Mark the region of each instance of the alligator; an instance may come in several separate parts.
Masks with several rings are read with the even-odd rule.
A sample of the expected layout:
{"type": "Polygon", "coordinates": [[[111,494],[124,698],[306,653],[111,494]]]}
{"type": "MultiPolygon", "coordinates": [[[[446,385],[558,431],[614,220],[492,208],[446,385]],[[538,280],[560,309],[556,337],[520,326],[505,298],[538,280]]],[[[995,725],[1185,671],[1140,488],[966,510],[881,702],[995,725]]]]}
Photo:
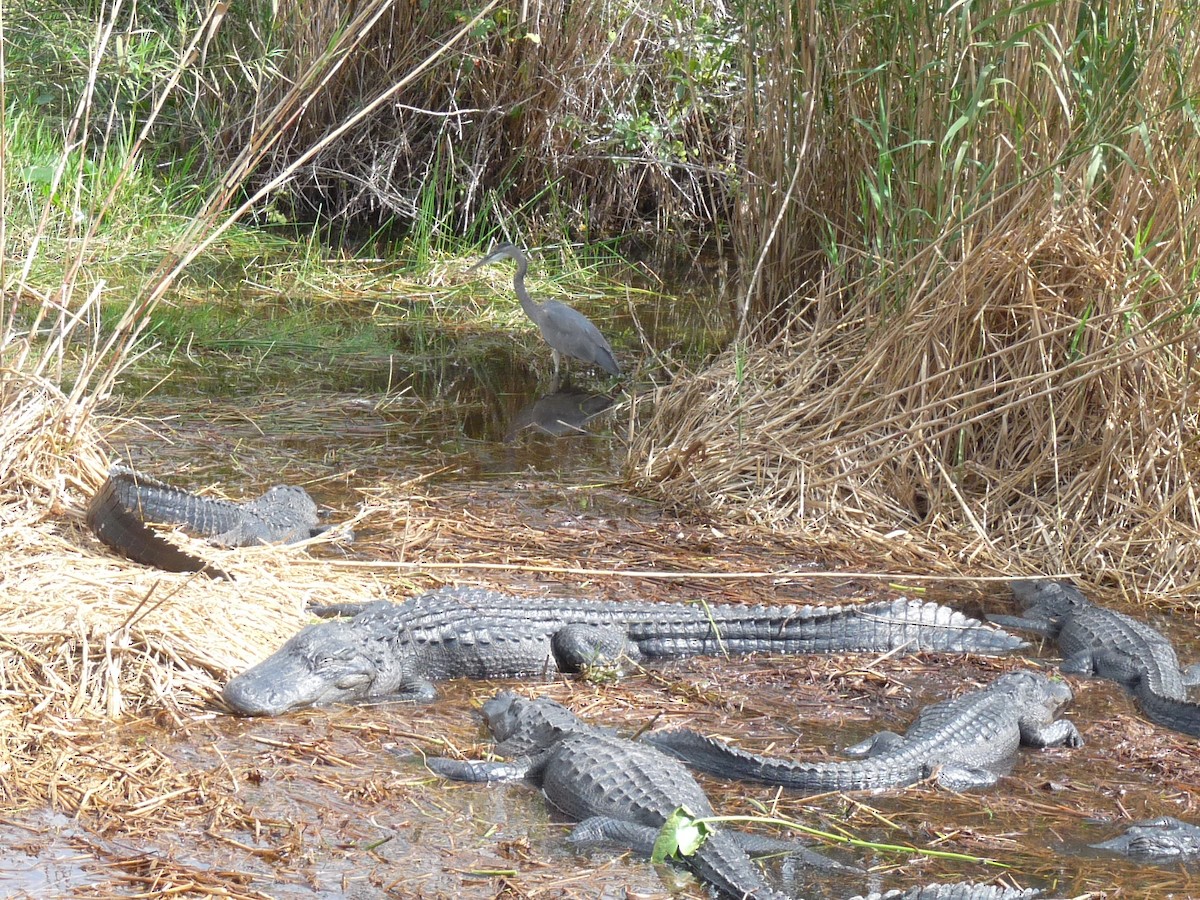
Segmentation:
{"type": "MultiPolygon", "coordinates": [[[[698,819],[714,815],[712,806],[699,784],[677,761],[645,743],[623,739],[608,729],[586,724],[562,705],[547,698],[528,700],[506,691],[483,704],[483,717],[497,741],[495,752],[508,761],[459,760],[441,757],[427,758],[426,766],[446,778],[474,782],[530,780],[539,783],[549,802],[578,823],[567,837],[577,847],[615,845],[650,857],[663,825],[679,809],[698,819]]],[[[696,852],[678,859],[711,885],[732,897],[787,900],[787,896],[770,887],[749,858],[754,855],[785,853],[812,868],[860,871],[795,843],[711,826],[696,852]]],[[[964,883],[923,886],[872,894],[851,900],[1029,900],[1040,895],[1038,890],[964,883]]]]}
{"type": "Polygon", "coordinates": [[[445,588],[398,603],[384,601],[319,608],[317,614],[353,617],[306,626],[272,656],[229,681],[222,694],[229,708],[241,715],[274,715],[316,704],[374,699],[431,700],[436,694],[432,682],[460,677],[482,678],[580,671],[591,666],[649,659],[763,651],[776,653],[927,651],[1001,654],[1026,645],[1019,638],[941,605],[909,599],[837,606],[712,606],[518,597],[476,588],[445,588]]]}
{"type": "Polygon", "coordinates": [[[317,505],[302,487],[287,485],[273,486],[258,498],[242,503],[199,496],[117,464],[87,506],[86,523],[104,544],[134,561],[175,572],[202,572],[219,577],[229,577],[223,572],[177,546],[150,527],[147,523],[174,524],[206,537],[217,546],[232,547],[271,542],[293,542],[315,536],[330,527],[318,525],[317,505]]]}
{"type": "MultiPolygon", "coordinates": [[[[475,782],[531,780],[539,784],[550,803],[579,823],[567,839],[577,846],[617,844],[647,855],[664,823],[681,807],[694,817],[712,817],[715,813],[703,789],[679,762],[646,745],[616,736],[609,730],[588,725],[561,704],[546,698],[528,700],[506,691],[483,704],[484,719],[497,741],[496,752],[509,761],[470,761],[438,757],[426,759],[426,765],[436,773],[452,779],[475,782]]],[[[694,854],[682,859],[703,880],[729,895],[764,900],[787,900],[785,895],[771,888],[749,858],[760,846],[767,852],[779,850],[781,843],[714,827],[694,854]]],[[[824,868],[850,868],[814,852],[789,843],[785,845],[805,863],[824,868]]]]}
{"type": "Polygon", "coordinates": [[[988,616],[993,623],[1030,631],[1056,640],[1063,659],[1062,672],[1103,677],[1130,688],[1143,713],[1149,720],[1189,735],[1200,736],[1200,704],[1187,701],[1188,687],[1200,684],[1200,665],[1183,671],[1168,639],[1153,627],[1122,613],[1091,603],[1071,582],[1043,579],[1015,581],[1010,588],[1025,610],[1023,616],[988,616]]]}
{"type": "Polygon", "coordinates": [[[847,754],[866,757],[862,760],[809,762],[764,756],[745,751],[687,729],[657,731],[645,735],[643,739],[700,770],[721,777],[762,782],[816,792],[889,788],[910,785],[932,776],[942,786],[955,791],[990,786],[999,779],[998,771],[1011,761],[1020,746],[1082,746],[1082,738],[1073,722],[1055,717],[1073,698],[1069,686],[1029,670],[1004,674],[985,688],[925,707],[903,737],[886,730],[846,750],[847,754]]]}
{"type": "Polygon", "coordinates": [[[1173,862],[1200,858],[1200,827],[1169,816],[1161,816],[1140,821],[1129,826],[1123,834],[1104,842],[1090,845],[1095,848],[1111,851],[1140,860],[1163,861],[1173,862]]]}

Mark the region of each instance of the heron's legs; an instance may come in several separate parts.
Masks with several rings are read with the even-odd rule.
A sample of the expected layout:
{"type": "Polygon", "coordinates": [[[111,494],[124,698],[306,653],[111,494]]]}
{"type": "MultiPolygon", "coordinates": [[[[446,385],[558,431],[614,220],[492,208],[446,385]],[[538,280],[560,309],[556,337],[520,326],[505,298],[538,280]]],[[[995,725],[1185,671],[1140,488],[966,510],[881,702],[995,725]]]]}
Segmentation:
{"type": "Polygon", "coordinates": [[[569,384],[569,361],[565,360],[559,350],[552,348],[552,357],[554,364],[554,371],[551,388],[551,392],[557,392],[564,383],[569,384]],[[560,379],[560,368],[564,377],[560,379]]]}

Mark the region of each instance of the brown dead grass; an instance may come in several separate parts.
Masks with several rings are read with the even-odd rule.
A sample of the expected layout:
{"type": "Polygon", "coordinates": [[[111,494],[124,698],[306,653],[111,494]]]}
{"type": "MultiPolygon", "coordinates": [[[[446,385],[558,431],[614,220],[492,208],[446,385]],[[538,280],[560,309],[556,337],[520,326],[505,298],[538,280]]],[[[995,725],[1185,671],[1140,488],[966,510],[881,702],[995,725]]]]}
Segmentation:
{"type": "Polygon", "coordinates": [[[730,166],[737,138],[729,119],[737,102],[738,61],[717,42],[737,27],[737,17],[721,6],[697,1],[647,5],[635,15],[622,3],[545,0],[510,9],[489,3],[459,50],[430,65],[463,24],[462,8],[452,2],[406,3],[378,0],[351,7],[310,0],[271,13],[283,51],[257,46],[255,6],[229,10],[229,53],[247,58],[222,89],[220,120],[243,123],[234,141],[223,133],[212,151],[221,159],[229,146],[261,144],[267,152],[256,178],[267,179],[288,167],[312,144],[325,145],[290,181],[295,199],[326,216],[409,222],[438,241],[485,224],[529,232],[536,224],[613,231],[649,221],[665,231],[675,224],[718,219],[729,201],[722,169],[730,166]],[[336,142],[323,140],[353,111],[367,106],[382,85],[393,85],[419,65],[424,71],[388,103],[367,111],[354,130],[336,142]],[[281,111],[289,117],[273,146],[253,132],[281,111]],[[260,69],[259,57],[270,58],[272,66],[246,84],[237,77],[260,69]],[[689,78],[689,64],[703,68],[704,84],[689,78]],[[330,67],[331,45],[345,54],[330,67]]]}
{"type": "Polygon", "coordinates": [[[1194,587],[1200,559],[1200,509],[1190,476],[1197,469],[1196,328],[1168,286],[1132,297],[1124,288],[1133,278],[1121,233],[1078,213],[1070,217],[1043,212],[1034,222],[990,235],[948,278],[915,294],[899,314],[834,313],[834,298],[820,295],[783,335],[760,347],[731,349],[713,367],[660,393],[649,425],[633,444],[639,481],[662,495],[709,509],[722,518],[796,529],[838,543],[864,542],[884,552],[901,536],[920,536],[924,565],[946,558],[1016,574],[1072,569],[1151,592],[1185,592],[1194,587]]]}
{"type": "Polygon", "coordinates": [[[200,550],[236,577],[232,582],[160,572],[113,557],[81,524],[86,500],[103,479],[108,464],[101,437],[89,423],[86,408],[39,379],[6,370],[0,386],[0,486],[0,755],[3,789],[7,803],[47,802],[70,811],[99,807],[128,813],[163,796],[193,789],[173,776],[173,767],[150,748],[114,744],[110,721],[150,709],[175,719],[213,703],[223,682],[233,673],[266,656],[309,619],[308,603],[365,601],[386,596],[370,572],[334,572],[296,547],[218,551],[204,544],[200,550]]]}
{"type": "Polygon", "coordinates": [[[1181,97],[1200,85],[1200,63],[1189,18],[1127,4],[1106,21],[1104,42],[1087,16],[1068,6],[1013,8],[980,22],[967,13],[958,24],[847,13],[830,38],[808,26],[817,8],[806,3],[765,22],[755,131],[772,136],[747,153],[747,197],[737,221],[737,243],[748,270],[741,305],[741,341],[708,369],[658,392],[648,426],[636,436],[631,451],[633,478],[656,494],[726,519],[788,528],[849,549],[861,543],[887,555],[900,536],[917,537],[923,567],[945,560],[1017,574],[1070,570],[1138,592],[1181,595],[1195,589],[1200,553],[1200,507],[1192,481],[1200,459],[1196,395],[1198,323],[1194,244],[1200,208],[1192,185],[1200,148],[1181,97]],[[971,95],[995,98],[975,109],[961,99],[971,95]],[[1138,45],[1129,58],[1106,51],[1138,45]]]}

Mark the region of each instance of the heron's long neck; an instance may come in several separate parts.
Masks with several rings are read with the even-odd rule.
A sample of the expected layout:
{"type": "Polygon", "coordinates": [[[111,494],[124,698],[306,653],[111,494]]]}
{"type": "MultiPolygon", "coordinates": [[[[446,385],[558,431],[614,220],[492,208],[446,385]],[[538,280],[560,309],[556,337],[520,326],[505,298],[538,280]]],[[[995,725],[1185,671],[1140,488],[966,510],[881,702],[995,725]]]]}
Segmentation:
{"type": "Polygon", "coordinates": [[[514,276],[514,289],[523,310],[533,321],[538,322],[537,315],[541,307],[531,298],[525,286],[524,282],[528,267],[527,259],[519,256],[516,260],[516,270],[514,276]]]}

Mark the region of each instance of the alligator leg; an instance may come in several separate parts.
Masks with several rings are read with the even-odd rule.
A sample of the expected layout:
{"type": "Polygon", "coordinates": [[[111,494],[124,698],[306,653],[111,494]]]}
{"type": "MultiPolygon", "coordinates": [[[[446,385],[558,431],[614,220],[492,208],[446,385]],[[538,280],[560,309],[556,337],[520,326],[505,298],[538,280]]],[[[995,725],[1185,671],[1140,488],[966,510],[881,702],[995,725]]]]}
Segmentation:
{"type": "Polygon", "coordinates": [[[437,690],[433,683],[424,679],[411,679],[402,683],[394,694],[382,699],[426,703],[433,702],[437,697],[437,690]]]}
{"type": "Polygon", "coordinates": [[[1034,720],[1022,720],[1019,724],[1021,741],[1022,745],[1041,748],[1061,746],[1075,748],[1082,747],[1085,742],[1074,723],[1066,719],[1062,719],[1048,723],[1034,720]]]}
{"type": "Polygon", "coordinates": [[[1114,681],[1126,687],[1132,687],[1140,676],[1141,666],[1126,653],[1113,649],[1096,650],[1086,649],[1073,654],[1064,660],[1060,667],[1062,672],[1090,677],[1099,677],[1114,681]]]}
{"type": "Polygon", "coordinates": [[[613,845],[630,850],[643,856],[651,856],[659,833],[659,828],[609,816],[593,816],[582,821],[575,825],[567,836],[567,840],[581,847],[613,845]]]}
{"type": "Polygon", "coordinates": [[[1184,685],[1188,687],[1195,687],[1200,686],[1200,663],[1189,666],[1182,673],[1184,685]]]}
{"type": "Polygon", "coordinates": [[[370,601],[368,602],[347,602],[310,606],[308,611],[319,618],[354,618],[371,608],[378,607],[384,610],[390,610],[394,608],[394,604],[389,601],[370,601]]]}
{"type": "Polygon", "coordinates": [[[856,866],[847,865],[803,846],[797,841],[780,839],[751,833],[733,832],[733,836],[740,847],[753,857],[785,855],[791,860],[804,866],[831,871],[860,872],[864,870],[856,866]]]}
{"type": "Polygon", "coordinates": [[[636,645],[630,641],[623,630],[609,627],[583,624],[571,624],[558,629],[551,637],[551,648],[558,670],[565,672],[579,672],[585,668],[617,664],[624,660],[638,660],[641,656],[636,645]]]}
{"type": "Polygon", "coordinates": [[[1031,632],[1044,637],[1051,637],[1057,634],[1058,628],[1057,624],[1046,620],[1020,616],[990,614],[986,616],[988,622],[998,626],[1031,632]]]}
{"type": "Polygon", "coordinates": [[[435,773],[454,780],[473,782],[518,781],[534,776],[541,766],[541,757],[520,757],[507,761],[460,760],[441,757],[431,757],[426,760],[427,767],[435,773]]]}
{"type": "Polygon", "coordinates": [[[937,766],[934,775],[939,786],[950,791],[959,792],[972,789],[979,789],[993,786],[999,779],[999,775],[991,770],[984,768],[955,765],[937,766]]]}
{"type": "Polygon", "coordinates": [[[844,749],[845,754],[852,757],[867,757],[879,755],[890,751],[904,743],[904,737],[892,731],[882,731],[859,743],[844,749]]]}

